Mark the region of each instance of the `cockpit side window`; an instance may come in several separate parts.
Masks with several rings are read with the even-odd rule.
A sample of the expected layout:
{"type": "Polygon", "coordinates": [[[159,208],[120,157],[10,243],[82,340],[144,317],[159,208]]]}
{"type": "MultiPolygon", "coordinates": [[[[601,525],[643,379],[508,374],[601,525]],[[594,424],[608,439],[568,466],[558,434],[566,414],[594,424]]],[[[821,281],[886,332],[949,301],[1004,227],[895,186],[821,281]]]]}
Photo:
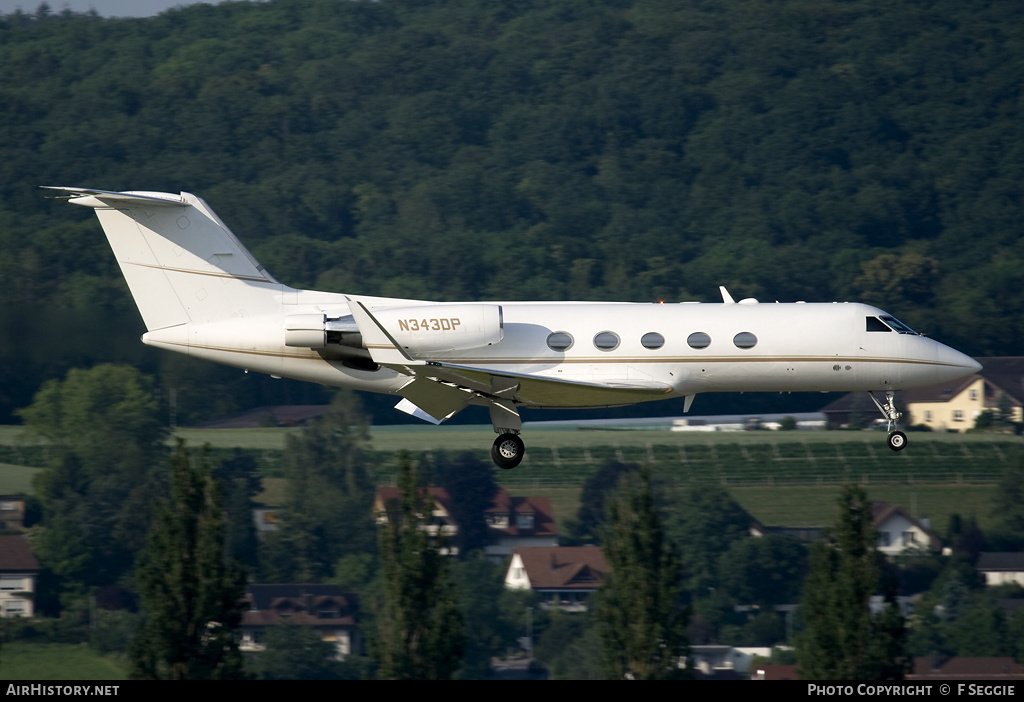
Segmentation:
{"type": "Polygon", "coordinates": [[[883,322],[898,333],[903,334],[918,335],[918,333],[906,325],[890,315],[883,315],[879,317],[883,322]]]}
{"type": "Polygon", "coordinates": [[[888,332],[893,331],[877,317],[869,316],[866,319],[866,331],[871,332],[888,332]]]}

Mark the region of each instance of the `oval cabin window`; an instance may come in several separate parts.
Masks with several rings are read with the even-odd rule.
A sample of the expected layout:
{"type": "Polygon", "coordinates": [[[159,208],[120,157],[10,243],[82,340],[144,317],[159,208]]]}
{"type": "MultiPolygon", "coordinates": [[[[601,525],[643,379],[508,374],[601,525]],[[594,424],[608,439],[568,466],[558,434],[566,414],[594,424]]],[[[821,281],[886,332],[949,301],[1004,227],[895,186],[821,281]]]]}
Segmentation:
{"type": "Polygon", "coordinates": [[[703,332],[696,332],[689,335],[687,339],[687,342],[690,347],[696,349],[703,349],[709,346],[711,342],[711,339],[709,335],[703,332]]]}
{"type": "Polygon", "coordinates": [[[735,346],[742,349],[753,348],[757,343],[757,338],[753,333],[747,332],[740,332],[733,339],[735,346]]]}
{"type": "Polygon", "coordinates": [[[565,332],[554,332],[547,337],[547,346],[552,350],[560,352],[565,351],[572,347],[574,341],[572,336],[565,332]]]}
{"type": "Polygon", "coordinates": [[[650,332],[643,335],[641,339],[641,343],[644,348],[653,350],[661,348],[664,345],[665,341],[664,337],[660,333],[654,332],[650,332]]]}
{"type": "Polygon", "coordinates": [[[610,351],[615,349],[619,345],[620,340],[617,334],[609,331],[605,331],[597,334],[594,338],[594,345],[599,349],[605,351],[610,351]]]}

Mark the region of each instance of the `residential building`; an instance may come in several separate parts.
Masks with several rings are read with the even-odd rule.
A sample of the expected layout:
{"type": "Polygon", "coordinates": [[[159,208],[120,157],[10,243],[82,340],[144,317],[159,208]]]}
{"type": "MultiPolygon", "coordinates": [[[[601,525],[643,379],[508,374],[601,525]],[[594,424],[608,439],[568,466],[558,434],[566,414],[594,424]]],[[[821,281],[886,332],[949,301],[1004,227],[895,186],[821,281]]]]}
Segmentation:
{"type": "Polygon", "coordinates": [[[878,550],[888,556],[892,556],[931,551],[942,551],[942,540],[930,528],[928,524],[909,515],[899,506],[876,500],[871,506],[873,524],[878,533],[878,550]]]}
{"type": "Polygon", "coordinates": [[[592,545],[577,547],[527,547],[514,549],[504,583],[508,589],[531,589],[544,597],[547,607],[571,611],[586,611],[586,598],[598,589],[610,571],[609,567],[600,548],[592,545]]]}
{"type": "Polygon", "coordinates": [[[550,503],[547,497],[533,496],[513,497],[504,488],[500,488],[496,494],[492,506],[484,513],[493,542],[485,551],[492,560],[502,560],[510,555],[516,548],[533,547],[557,547],[559,539],[550,503]]]}
{"type": "MultiPolygon", "coordinates": [[[[902,507],[881,501],[874,501],[871,505],[873,525],[878,533],[877,550],[888,556],[904,555],[915,552],[932,551],[941,551],[943,546],[941,539],[930,527],[927,519],[918,519],[908,514],[902,507]]],[[[825,529],[821,527],[765,527],[751,517],[750,533],[753,537],[760,537],[771,534],[795,538],[806,546],[822,539],[825,529]]]]}
{"type": "Polygon", "coordinates": [[[23,530],[24,524],[27,497],[21,493],[16,495],[0,495],[0,530],[10,531],[11,530],[23,530]]]}
{"type": "Polygon", "coordinates": [[[240,628],[241,637],[240,649],[244,651],[261,651],[266,649],[266,633],[269,628],[286,623],[309,627],[315,631],[323,641],[332,643],[336,649],[336,659],[341,660],[352,653],[360,653],[361,639],[355,621],[357,605],[354,594],[343,592],[337,585],[305,584],[249,584],[246,590],[246,601],[250,608],[244,612],[240,628]]]}
{"type": "MultiPolygon", "coordinates": [[[[895,401],[903,416],[900,421],[902,426],[922,425],[937,431],[962,432],[973,427],[978,416],[985,411],[1006,412],[1010,421],[1021,423],[1024,400],[1024,357],[989,357],[975,359],[984,366],[978,373],[958,381],[896,393],[895,401]]],[[[865,393],[851,393],[826,406],[823,410],[832,426],[846,426],[865,418],[871,420],[882,417],[865,393]]]]}
{"type": "MultiPolygon", "coordinates": [[[[558,536],[549,500],[545,497],[530,496],[524,497],[512,497],[505,488],[499,488],[495,494],[491,506],[483,513],[492,542],[486,549],[487,556],[493,560],[500,560],[510,555],[515,548],[535,546],[558,546],[558,536]]],[[[452,516],[452,501],[445,488],[431,487],[423,490],[431,502],[431,522],[425,527],[433,533],[439,533],[451,538],[458,533],[458,526],[452,516]]],[[[385,522],[400,500],[400,489],[396,487],[379,487],[376,492],[374,503],[374,513],[379,524],[385,522]]]]}
{"type": "Polygon", "coordinates": [[[976,564],[976,569],[985,576],[986,586],[992,586],[1013,583],[1024,586],[1024,552],[980,552],[976,564]]]}
{"type": "Polygon", "coordinates": [[[751,662],[757,657],[768,659],[772,654],[772,647],[735,647],[727,645],[690,645],[687,666],[692,668],[698,679],[750,679],[751,662]]]}
{"type": "Polygon", "coordinates": [[[0,535],[0,617],[34,617],[34,594],[40,566],[25,538],[20,535],[0,535]]]}

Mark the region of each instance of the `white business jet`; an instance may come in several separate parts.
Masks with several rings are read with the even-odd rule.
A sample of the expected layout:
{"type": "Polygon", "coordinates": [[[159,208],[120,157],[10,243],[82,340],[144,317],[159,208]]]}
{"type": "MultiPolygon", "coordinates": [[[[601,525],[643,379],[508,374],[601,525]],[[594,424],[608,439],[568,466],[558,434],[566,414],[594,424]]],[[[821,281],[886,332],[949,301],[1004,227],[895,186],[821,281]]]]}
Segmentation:
{"type": "Polygon", "coordinates": [[[298,290],[279,283],[261,266],[203,200],[189,193],[121,192],[59,187],[71,203],[94,208],[146,325],[144,344],[271,375],[399,396],[397,409],[437,424],[469,405],[487,406],[497,437],[490,454],[501,468],[515,468],[525,453],[518,407],[545,408],[610,407],[683,396],[685,412],[698,392],[868,391],[888,424],[888,446],[898,452],[907,444],[893,400],[895,391],[933,385],[974,374],[981,366],[970,357],[919,334],[878,308],[856,303],[759,303],[751,298],[737,302],[722,288],[723,303],[659,304],[571,302],[498,302],[446,303],[298,290]]]}

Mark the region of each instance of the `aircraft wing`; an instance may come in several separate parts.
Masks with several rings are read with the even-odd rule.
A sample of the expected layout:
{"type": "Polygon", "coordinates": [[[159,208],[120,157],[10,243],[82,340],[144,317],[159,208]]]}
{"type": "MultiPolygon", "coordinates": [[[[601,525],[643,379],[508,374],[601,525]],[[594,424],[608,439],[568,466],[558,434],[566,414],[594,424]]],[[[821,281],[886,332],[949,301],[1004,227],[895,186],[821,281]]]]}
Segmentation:
{"type": "Polygon", "coordinates": [[[482,395],[509,400],[529,406],[552,406],[561,407],[628,404],[668,394],[673,389],[665,383],[630,380],[612,380],[596,382],[555,379],[542,376],[436,362],[430,362],[426,366],[409,368],[418,377],[428,377],[436,381],[467,388],[482,395]]]}
{"type": "Polygon", "coordinates": [[[501,404],[512,403],[538,407],[610,406],[623,405],[667,395],[673,388],[665,383],[634,380],[611,380],[596,382],[556,379],[543,376],[411,358],[361,302],[350,299],[350,310],[375,363],[410,376],[410,381],[398,392],[413,405],[398,408],[420,417],[414,410],[418,408],[439,422],[460,410],[478,398],[501,404]]]}

